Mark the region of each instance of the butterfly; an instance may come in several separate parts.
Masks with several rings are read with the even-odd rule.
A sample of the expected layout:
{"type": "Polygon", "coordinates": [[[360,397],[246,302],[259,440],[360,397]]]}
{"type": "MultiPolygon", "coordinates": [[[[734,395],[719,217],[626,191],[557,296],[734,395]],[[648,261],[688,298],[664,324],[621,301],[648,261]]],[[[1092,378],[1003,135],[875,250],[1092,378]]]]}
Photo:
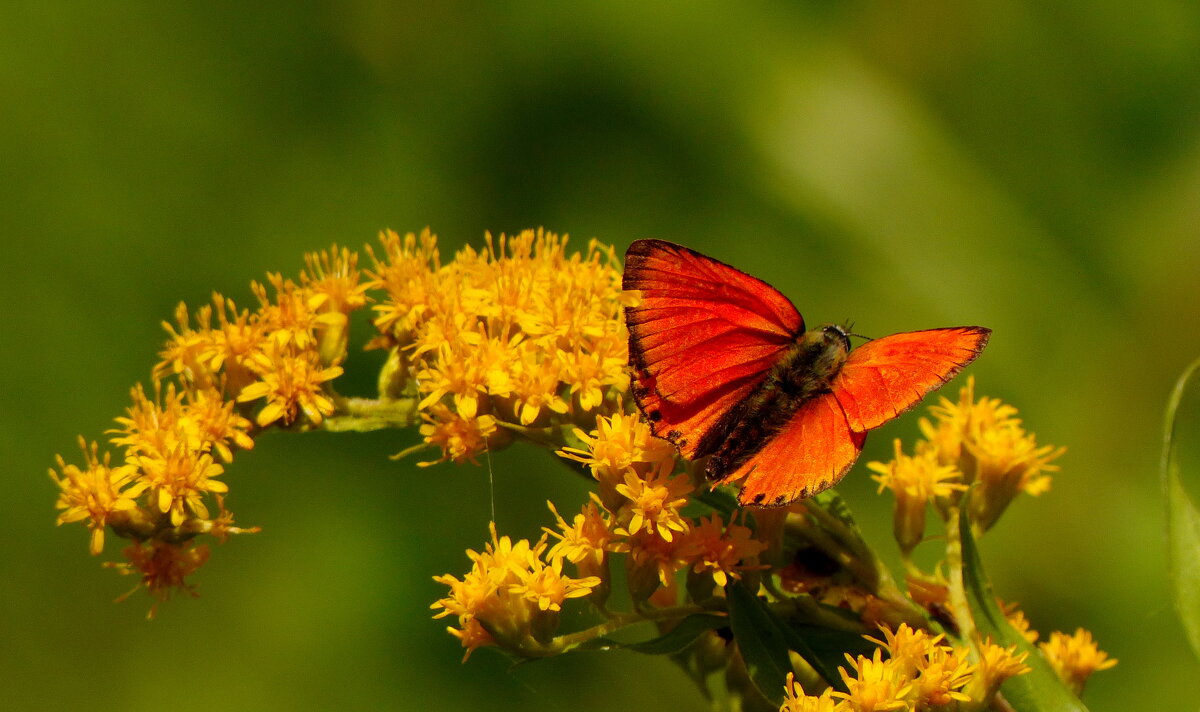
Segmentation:
{"type": "Polygon", "coordinates": [[[893,334],[851,348],[849,328],[831,324],[807,331],[802,316],[788,298],[768,284],[733,267],[685,247],[661,240],[636,240],[625,254],[623,288],[641,291],[641,304],[626,307],[633,396],[656,437],[668,439],[689,461],[708,456],[705,473],[714,486],[741,481],[740,504],[779,507],[836,485],[857,459],[868,433],[916,405],[927,393],[942,386],[978,356],[988,341],[991,330],[973,325],[893,334]]]}

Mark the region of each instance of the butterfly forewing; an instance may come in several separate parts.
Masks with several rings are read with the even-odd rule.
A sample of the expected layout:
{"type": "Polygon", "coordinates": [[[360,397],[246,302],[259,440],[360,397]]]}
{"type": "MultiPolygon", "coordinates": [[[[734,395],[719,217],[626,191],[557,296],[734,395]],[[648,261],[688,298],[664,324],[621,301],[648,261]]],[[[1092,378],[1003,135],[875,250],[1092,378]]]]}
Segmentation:
{"type": "Polygon", "coordinates": [[[870,341],[853,350],[832,384],[832,390],[841,406],[852,429],[860,433],[877,427],[914,406],[929,392],[943,385],[978,356],[988,341],[990,330],[982,327],[953,327],[895,334],[870,341]]]}
{"type": "Polygon", "coordinates": [[[771,366],[804,329],[802,317],[785,297],[769,285],[734,268],[683,247],[659,240],[638,240],[627,251],[623,288],[641,291],[641,303],[626,310],[635,380],[634,393],[655,434],[673,440],[687,458],[700,456],[697,446],[725,413],[746,397],[765,377],[771,366]]]}
{"type": "Polygon", "coordinates": [[[738,500],[744,505],[776,506],[815,494],[835,484],[840,480],[856,460],[865,440],[865,433],[853,433],[838,402],[831,393],[825,393],[806,402],[780,431],[735,471],[724,478],[721,482],[733,482],[744,478],[738,500]]]}

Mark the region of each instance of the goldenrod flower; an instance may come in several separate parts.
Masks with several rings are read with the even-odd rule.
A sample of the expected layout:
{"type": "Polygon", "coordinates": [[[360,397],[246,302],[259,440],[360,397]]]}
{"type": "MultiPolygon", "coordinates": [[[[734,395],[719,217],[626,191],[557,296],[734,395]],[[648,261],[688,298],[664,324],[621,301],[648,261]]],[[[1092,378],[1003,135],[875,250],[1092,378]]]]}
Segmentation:
{"type": "Polygon", "coordinates": [[[450,595],[432,604],[431,608],[440,610],[434,618],[457,615],[461,629],[453,632],[467,649],[464,662],[472,650],[483,645],[500,644],[516,651],[529,651],[548,638],[557,622],[556,614],[567,599],[587,596],[601,581],[596,577],[572,578],[562,574],[562,558],[552,557],[547,562],[542,558],[547,549],[545,536],[535,544],[523,539],[514,542],[507,536],[499,537],[493,522],[490,526],[491,540],[483,552],[467,551],[474,567],[461,580],[448,574],[433,579],[450,587],[450,595]]]}
{"type": "Polygon", "coordinates": [[[160,354],[162,360],[154,367],[153,374],[156,384],[172,374],[178,376],[187,388],[202,389],[217,388],[228,394],[235,394],[255,378],[248,363],[261,348],[266,338],[266,327],[261,314],[237,309],[236,303],[214,292],[211,305],[204,305],[197,310],[196,317],[198,328],[191,328],[186,305],[181,302],[176,309],[177,329],[167,322],[162,325],[171,337],[160,354]],[[214,313],[217,319],[217,327],[211,326],[214,313]]]}
{"type": "Polygon", "coordinates": [[[148,398],[142,386],[138,384],[131,391],[132,405],[126,409],[126,416],[114,419],[121,428],[107,431],[115,436],[109,440],[114,444],[125,448],[127,457],[138,455],[162,455],[181,445],[198,451],[201,447],[200,433],[196,423],[185,416],[184,393],[176,391],[174,384],[169,385],[165,394],[160,393],[157,402],[148,398]]]}
{"type": "Polygon", "coordinates": [[[659,587],[670,588],[675,585],[675,575],[689,565],[683,556],[685,546],[681,538],[667,540],[658,535],[656,531],[644,530],[629,537],[629,553],[626,560],[628,585],[632,596],[635,601],[647,600],[659,587]]]}
{"type": "Polygon", "coordinates": [[[562,395],[562,385],[564,376],[560,364],[552,360],[544,360],[539,363],[524,362],[513,376],[513,394],[516,400],[515,410],[519,424],[527,426],[537,423],[541,417],[544,425],[547,420],[543,408],[553,413],[564,414],[569,413],[569,405],[562,395]]]}
{"type": "Polygon", "coordinates": [[[264,347],[267,336],[267,326],[260,313],[252,313],[247,309],[238,310],[234,302],[214,292],[213,304],[218,324],[208,335],[209,342],[205,354],[205,364],[214,373],[222,371],[222,391],[229,396],[235,396],[247,385],[257,379],[251,364],[257,353],[264,347]]]}
{"type": "Polygon", "coordinates": [[[303,288],[320,297],[318,311],[329,316],[320,324],[320,353],[323,364],[331,364],[344,360],[348,342],[349,313],[366,305],[368,285],[362,282],[361,273],[358,268],[358,253],[333,245],[329,250],[305,254],[306,269],[299,274],[303,288]]]}
{"type": "Polygon", "coordinates": [[[314,294],[321,294],[325,296],[322,305],[322,310],[347,314],[366,305],[369,284],[362,282],[362,275],[358,267],[358,254],[344,247],[339,248],[335,243],[329,250],[304,254],[306,269],[299,274],[302,286],[314,294]]]}
{"type": "Polygon", "coordinates": [[[990,700],[999,689],[1002,683],[1012,677],[1030,672],[1031,668],[1023,663],[1028,655],[1024,652],[1018,653],[1015,645],[1005,647],[994,643],[989,639],[979,646],[979,657],[974,674],[965,691],[973,700],[990,700]]]}
{"type": "Polygon", "coordinates": [[[833,692],[832,696],[846,700],[850,708],[858,712],[887,712],[891,710],[905,709],[908,705],[907,699],[912,687],[911,681],[889,660],[883,660],[881,656],[882,651],[877,648],[871,658],[860,656],[853,658],[847,653],[847,659],[851,665],[850,669],[839,667],[839,671],[849,692],[833,692]]]}
{"type": "Polygon", "coordinates": [[[89,446],[82,437],[78,440],[87,465],[82,469],[75,465],[66,463],[61,456],[56,456],[60,472],[50,469],[49,474],[60,489],[55,507],[61,511],[57,518],[58,525],[87,519],[91,534],[89,550],[95,556],[103,550],[105,528],[114,515],[135,509],[137,499],[148,486],[147,482],[138,480],[137,468],[127,464],[112,468],[108,452],[101,460],[98,454],[98,446],[95,442],[89,446]]]}
{"type": "Polygon", "coordinates": [[[291,345],[298,351],[314,350],[317,345],[317,332],[332,325],[341,325],[345,322],[333,312],[323,309],[330,295],[301,286],[277,273],[268,273],[267,278],[275,293],[274,299],[269,298],[265,285],[256,281],[251,284],[252,290],[260,303],[259,315],[267,330],[268,337],[280,351],[291,345]]]}
{"type": "Polygon", "coordinates": [[[211,455],[190,449],[181,444],[161,455],[138,455],[130,459],[137,466],[145,483],[151,488],[153,501],[159,511],[170,514],[172,526],[180,526],[190,515],[203,520],[209,518],[208,510],[203,500],[205,493],[225,493],[229,489],[224,482],[214,479],[223,473],[223,467],[213,462],[211,455]]]}
{"type": "Polygon", "coordinates": [[[890,659],[902,676],[911,677],[925,664],[925,660],[931,653],[939,648],[943,635],[932,635],[924,630],[915,629],[902,622],[894,631],[885,625],[880,625],[879,628],[884,637],[880,639],[864,636],[868,640],[888,652],[890,659]]]}
{"type": "Polygon", "coordinates": [[[214,451],[221,460],[228,463],[233,459],[232,445],[244,450],[252,449],[255,443],[249,433],[253,427],[253,423],[235,411],[236,403],[231,400],[225,400],[217,390],[206,389],[190,393],[189,402],[184,405],[186,418],[194,424],[201,444],[201,449],[214,451]]]}
{"type": "Polygon", "coordinates": [[[1037,496],[1050,487],[1049,473],[1058,469],[1051,462],[1062,454],[1066,449],[1052,446],[1038,446],[1034,435],[1025,431],[1016,415],[1017,409],[996,399],[983,397],[976,401],[974,397],[974,378],[969,378],[956,404],[942,397],[938,405],[931,407],[936,423],[922,417],[919,423],[923,433],[941,463],[958,467],[965,484],[980,483],[971,499],[972,521],[982,532],[991,527],[1016,495],[1021,492],[1037,496]]]}
{"type": "Polygon", "coordinates": [[[597,480],[614,475],[623,477],[627,469],[645,463],[656,466],[660,463],[674,460],[677,451],[670,442],[653,436],[649,426],[639,414],[626,414],[618,412],[608,416],[596,416],[596,429],[587,434],[577,428],[574,435],[585,445],[587,449],[564,448],[559,452],[560,456],[583,463],[591,469],[597,480]]]}
{"type": "Polygon", "coordinates": [[[789,672],[786,680],[784,701],[778,712],[842,712],[849,709],[847,703],[832,699],[832,688],[827,688],[818,696],[810,696],[806,694],[800,685],[795,679],[794,674],[789,672]]]}
{"type": "Polygon", "coordinates": [[[924,538],[926,510],[929,503],[940,497],[948,497],[952,494],[967,489],[961,481],[961,474],[954,464],[946,465],[939,462],[936,451],[931,448],[920,448],[915,456],[909,456],[903,453],[900,439],[895,439],[894,444],[894,457],[889,463],[871,462],[867,467],[875,473],[871,477],[879,483],[879,492],[889,488],[895,497],[893,530],[895,537],[905,555],[912,551],[924,538]]]}
{"type": "Polygon", "coordinates": [[[600,584],[600,578],[596,576],[577,578],[566,577],[562,573],[562,558],[552,558],[549,563],[536,562],[529,569],[518,572],[519,582],[510,584],[509,591],[536,605],[540,611],[560,611],[562,604],[566,599],[587,596],[593,588],[600,584]]]}
{"type": "Polygon", "coordinates": [[[1032,629],[1030,623],[1016,603],[1006,603],[997,599],[997,602],[1008,621],[1028,642],[1033,643],[1037,642],[1039,635],[1037,631],[1032,629]]]}
{"type": "Polygon", "coordinates": [[[1119,662],[1099,649],[1090,632],[1079,627],[1073,635],[1057,632],[1051,633],[1049,640],[1039,644],[1039,647],[1058,675],[1077,695],[1081,695],[1087,681],[1094,672],[1111,668],[1119,662]]]}
{"type": "MultiPolygon", "coordinates": [[[[625,300],[612,251],[591,242],[585,255],[567,255],[564,237],[532,230],[494,240],[489,236],[486,252],[464,247],[449,264],[441,264],[433,234],[399,236],[391,231],[382,235],[383,255],[370,254],[375,263],[369,285],[387,290],[386,300],[375,307],[381,338],[372,343],[397,350],[407,362],[420,399],[418,409],[429,414],[443,406],[466,420],[487,418],[522,429],[575,423],[604,409],[615,410],[615,396],[628,388],[626,335],[620,313],[625,300]]],[[[444,448],[452,441],[427,428],[426,442],[443,446],[442,459],[469,460],[479,451],[448,454],[444,448]]],[[[444,414],[436,416],[438,423],[450,420],[444,414]]]]}
{"type": "Polygon", "coordinates": [[[910,574],[906,575],[905,581],[909,597],[917,604],[927,609],[937,606],[944,606],[949,598],[949,587],[944,575],[939,571],[930,576],[910,574]]]}
{"type": "Polygon", "coordinates": [[[588,576],[601,575],[609,552],[628,551],[628,546],[616,532],[612,515],[600,506],[593,493],[592,498],[574,518],[572,523],[568,524],[551,503],[547,503],[555,516],[558,530],[544,528],[545,533],[560,540],[551,547],[549,558],[563,558],[575,564],[581,575],[588,576]]]}
{"type": "Polygon", "coordinates": [[[617,485],[617,492],[630,500],[627,509],[631,518],[623,530],[629,534],[636,534],[641,531],[653,532],[669,543],[676,533],[686,533],[690,526],[687,519],[679,511],[688,501],[688,495],[694,489],[685,476],[672,476],[670,462],[666,465],[647,475],[644,479],[631,470],[626,472],[623,484],[617,485]]]}
{"type": "Polygon", "coordinates": [[[169,384],[164,395],[160,393],[159,402],[149,400],[140,384],[130,392],[133,403],[126,411],[127,416],[114,419],[122,427],[108,431],[116,436],[109,441],[126,449],[127,457],[146,455],[162,457],[178,447],[205,452],[213,450],[226,462],[232,461],[232,446],[250,450],[254,445],[248,431],[254,426],[250,421],[235,412],[236,403],[224,399],[218,390],[209,388],[177,393],[174,384],[169,384]]]}
{"type": "Polygon", "coordinates": [[[473,418],[464,417],[442,404],[437,404],[427,412],[421,414],[424,424],[420,426],[419,431],[426,441],[439,447],[443,456],[438,460],[419,462],[418,466],[426,466],[449,460],[459,464],[469,461],[474,462],[477,455],[483,452],[498,433],[496,419],[489,414],[473,418]]]}
{"type": "Polygon", "coordinates": [[[725,527],[720,516],[715,514],[708,517],[704,517],[685,534],[685,540],[681,549],[682,558],[695,574],[709,573],[717,586],[723,587],[732,579],[741,579],[742,562],[753,558],[766,549],[766,544],[753,538],[752,532],[748,527],[731,523],[725,527]]]}
{"type": "Polygon", "coordinates": [[[214,343],[210,324],[213,307],[206,305],[200,309],[197,316],[200,328],[192,330],[186,304],[181,302],[176,307],[175,316],[178,329],[168,322],[162,322],[163,327],[170,335],[168,342],[159,354],[161,361],[154,366],[152,373],[157,382],[171,374],[177,375],[187,383],[207,388],[216,383],[216,369],[211,363],[214,343]]]}
{"type": "Polygon", "coordinates": [[[966,649],[957,649],[947,646],[933,646],[921,664],[913,683],[912,693],[917,709],[926,709],[946,706],[956,701],[964,702],[971,700],[970,696],[962,691],[971,679],[974,666],[968,663],[966,649]]]}
{"type": "Polygon", "coordinates": [[[324,391],[324,383],[342,375],[343,369],[339,366],[323,367],[316,352],[309,350],[296,351],[274,344],[263,351],[257,353],[252,364],[260,380],[245,387],[237,397],[237,402],[246,402],[262,398],[266,400],[266,404],[259,412],[256,418],[257,425],[264,427],[280,420],[285,425],[292,423],[301,412],[314,424],[320,424],[324,417],[333,413],[335,407],[333,401],[324,391]]]}
{"type": "Polygon", "coordinates": [[[580,462],[588,467],[599,484],[600,497],[605,506],[614,509],[621,507],[622,497],[617,491],[617,486],[623,483],[626,475],[630,470],[648,474],[668,462],[673,469],[677,453],[672,443],[652,436],[649,426],[639,414],[616,412],[610,416],[596,415],[596,427],[590,434],[574,428],[574,435],[584,448],[564,447],[556,453],[564,458],[580,462]]]}
{"type": "MultiPolygon", "coordinates": [[[[128,563],[106,565],[125,573],[140,576],[140,583],[122,597],[128,596],[139,588],[144,588],[161,602],[167,600],[174,591],[180,590],[196,596],[194,588],[185,580],[208,560],[210,553],[209,547],[191,542],[181,545],[156,540],[147,544],[135,543],[122,550],[128,563]]],[[[153,618],[157,608],[157,604],[150,609],[148,617],[153,618]]]]}
{"type": "Polygon", "coordinates": [[[410,232],[402,239],[396,231],[388,230],[380,233],[379,240],[383,248],[382,256],[376,256],[370,245],[366,249],[376,269],[368,271],[368,288],[385,290],[387,299],[371,308],[376,312],[374,323],[380,335],[377,346],[402,346],[411,343],[412,335],[438,295],[440,288],[438,276],[441,270],[436,238],[427,227],[419,237],[410,232]]]}

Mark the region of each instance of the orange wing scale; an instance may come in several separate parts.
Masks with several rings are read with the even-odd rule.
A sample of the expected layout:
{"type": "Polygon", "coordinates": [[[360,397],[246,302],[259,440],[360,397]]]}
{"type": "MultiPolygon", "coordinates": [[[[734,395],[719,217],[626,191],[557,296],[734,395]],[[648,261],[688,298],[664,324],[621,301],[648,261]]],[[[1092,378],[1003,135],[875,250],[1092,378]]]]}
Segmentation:
{"type": "Polygon", "coordinates": [[[982,327],[953,327],[896,334],[873,340],[853,350],[832,384],[832,390],[845,413],[852,431],[863,432],[878,427],[916,405],[929,392],[942,386],[978,356],[988,341],[990,330],[982,327]]]}
{"type": "Polygon", "coordinates": [[[777,506],[815,494],[831,486],[841,479],[857,459],[865,440],[865,433],[851,431],[841,407],[831,392],[810,399],[794,414],[789,422],[757,453],[748,459],[740,468],[721,481],[732,482],[745,478],[738,499],[744,505],[777,506]]]}
{"type": "Polygon", "coordinates": [[[678,245],[658,240],[637,240],[627,251],[623,287],[642,292],[641,304],[626,308],[635,395],[656,436],[670,439],[689,460],[706,454],[696,450],[704,435],[732,408],[758,385],[786,347],[804,330],[803,319],[787,299],[768,284],[729,266],[678,245]]]}

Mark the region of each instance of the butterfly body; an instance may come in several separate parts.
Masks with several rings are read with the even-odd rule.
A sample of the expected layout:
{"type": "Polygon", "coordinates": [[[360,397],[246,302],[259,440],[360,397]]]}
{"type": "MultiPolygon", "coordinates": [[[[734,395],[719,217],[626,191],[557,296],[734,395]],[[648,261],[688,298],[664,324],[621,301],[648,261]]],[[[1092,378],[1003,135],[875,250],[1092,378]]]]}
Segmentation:
{"type": "Polygon", "coordinates": [[[684,247],[660,240],[637,240],[626,253],[624,288],[642,292],[642,303],[626,308],[634,397],[656,436],[669,439],[689,460],[709,456],[705,474],[716,484],[743,482],[739,500],[748,505],[783,505],[836,484],[858,457],[867,432],[912,407],[928,392],[942,385],[979,354],[991,331],[981,327],[958,327],[894,334],[851,349],[848,330],[833,324],[806,332],[803,318],[787,298],[766,283],[721,262],[684,247]]]}
{"type": "Polygon", "coordinates": [[[819,394],[829,392],[831,383],[845,361],[851,349],[848,333],[839,326],[831,325],[801,333],[771,368],[761,383],[736,407],[730,410],[702,440],[697,455],[712,455],[706,467],[706,476],[712,480],[720,480],[755,453],[789,422],[803,403],[819,394]]]}

